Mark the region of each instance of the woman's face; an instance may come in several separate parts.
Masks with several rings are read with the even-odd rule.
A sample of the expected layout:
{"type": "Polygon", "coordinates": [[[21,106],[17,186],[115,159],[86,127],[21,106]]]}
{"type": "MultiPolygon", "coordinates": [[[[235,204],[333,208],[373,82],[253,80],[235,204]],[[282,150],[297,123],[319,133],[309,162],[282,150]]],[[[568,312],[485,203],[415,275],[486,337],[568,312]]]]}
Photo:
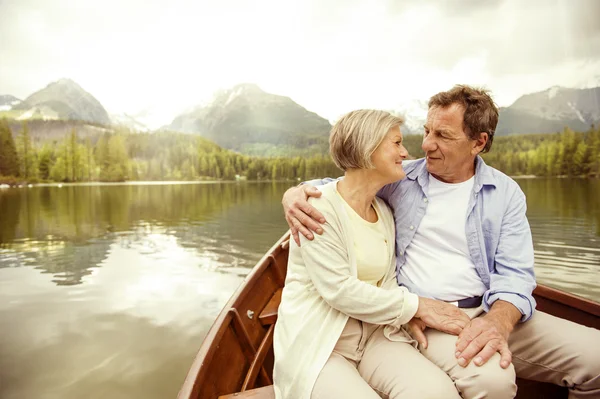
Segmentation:
{"type": "Polygon", "coordinates": [[[375,171],[385,180],[386,184],[394,182],[402,179],[406,176],[402,166],[402,161],[409,155],[402,143],[402,134],[398,126],[391,129],[372,155],[371,160],[375,167],[375,171]]]}

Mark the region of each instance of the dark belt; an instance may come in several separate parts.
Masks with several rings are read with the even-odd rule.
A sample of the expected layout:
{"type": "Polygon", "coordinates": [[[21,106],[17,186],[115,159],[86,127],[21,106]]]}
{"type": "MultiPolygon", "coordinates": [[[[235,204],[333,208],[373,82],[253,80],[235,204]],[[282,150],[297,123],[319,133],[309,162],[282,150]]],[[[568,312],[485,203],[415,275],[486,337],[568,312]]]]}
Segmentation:
{"type": "Polygon", "coordinates": [[[473,297],[467,298],[457,301],[458,307],[461,308],[475,308],[480,306],[482,302],[482,296],[476,296],[478,297],[473,297]]]}

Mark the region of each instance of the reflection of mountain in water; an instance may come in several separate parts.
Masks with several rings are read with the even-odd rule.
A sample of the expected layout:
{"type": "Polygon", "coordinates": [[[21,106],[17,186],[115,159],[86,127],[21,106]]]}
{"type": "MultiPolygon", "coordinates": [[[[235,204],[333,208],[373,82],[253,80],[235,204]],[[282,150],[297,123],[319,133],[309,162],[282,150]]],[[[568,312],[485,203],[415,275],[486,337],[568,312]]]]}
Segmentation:
{"type": "Polygon", "coordinates": [[[272,212],[273,203],[278,203],[286,186],[267,184],[184,184],[44,187],[12,189],[0,192],[0,202],[3,222],[0,226],[0,267],[33,266],[54,275],[54,281],[61,286],[77,284],[106,258],[111,244],[136,247],[139,252],[149,255],[165,242],[165,235],[175,237],[179,246],[195,250],[212,260],[213,264],[226,267],[251,267],[261,254],[256,252],[257,242],[270,242],[285,230],[281,214],[272,212]],[[249,234],[249,226],[255,226],[253,234],[249,234]]]}

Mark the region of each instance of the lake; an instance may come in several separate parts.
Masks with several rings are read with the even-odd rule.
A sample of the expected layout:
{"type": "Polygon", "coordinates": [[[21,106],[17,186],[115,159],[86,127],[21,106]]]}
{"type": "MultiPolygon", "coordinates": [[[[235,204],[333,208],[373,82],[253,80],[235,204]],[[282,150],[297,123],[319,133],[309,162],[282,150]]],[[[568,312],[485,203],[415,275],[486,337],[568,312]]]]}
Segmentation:
{"type": "MultiPolygon", "coordinates": [[[[287,229],[280,204],[282,194],[292,183],[246,183],[88,185],[0,189],[0,398],[7,399],[36,397],[51,398],[175,398],[203,338],[222,307],[253,265],[287,229]]],[[[600,301],[600,179],[518,179],[528,199],[528,215],[534,238],[538,282],[600,301]]]]}

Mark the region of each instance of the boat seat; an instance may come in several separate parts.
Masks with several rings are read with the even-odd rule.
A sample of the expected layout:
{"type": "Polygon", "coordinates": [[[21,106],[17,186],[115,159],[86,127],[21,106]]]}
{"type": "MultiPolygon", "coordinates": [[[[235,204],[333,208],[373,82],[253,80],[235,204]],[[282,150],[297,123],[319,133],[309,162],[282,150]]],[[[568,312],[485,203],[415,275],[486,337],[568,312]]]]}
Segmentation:
{"type": "Polygon", "coordinates": [[[262,311],[259,316],[260,323],[264,326],[271,325],[275,323],[277,319],[278,308],[281,301],[282,289],[278,289],[273,295],[265,307],[262,311]]]}
{"type": "Polygon", "coordinates": [[[273,386],[269,384],[269,386],[253,389],[242,392],[219,396],[218,399],[246,399],[250,398],[255,399],[274,399],[275,397],[273,386]]]}

